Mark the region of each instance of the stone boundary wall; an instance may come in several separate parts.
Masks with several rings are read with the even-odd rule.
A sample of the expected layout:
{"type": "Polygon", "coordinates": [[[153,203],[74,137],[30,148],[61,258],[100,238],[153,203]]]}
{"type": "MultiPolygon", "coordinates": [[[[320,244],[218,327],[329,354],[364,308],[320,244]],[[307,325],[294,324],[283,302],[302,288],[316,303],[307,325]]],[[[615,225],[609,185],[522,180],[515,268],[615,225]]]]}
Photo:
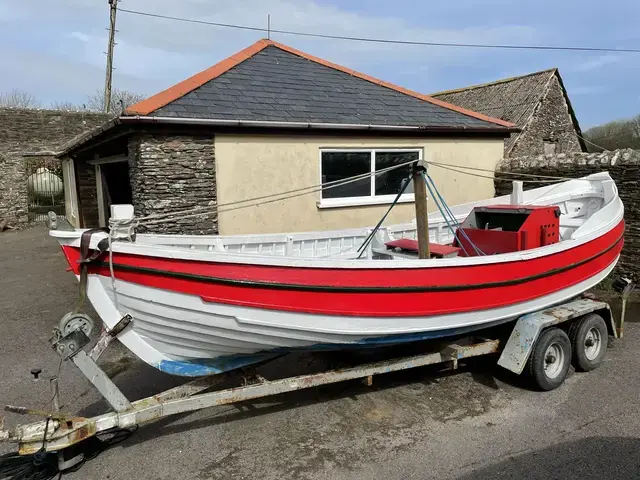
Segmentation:
{"type": "Polygon", "coordinates": [[[4,108],[0,108],[0,221],[5,220],[12,226],[25,225],[28,221],[28,207],[25,163],[23,154],[27,152],[55,151],[75,137],[108,121],[109,117],[105,114],[92,112],[4,108]]]}
{"type": "Polygon", "coordinates": [[[27,179],[24,158],[19,154],[0,152],[0,223],[5,219],[9,226],[17,226],[27,224],[28,218],[27,179]]]}
{"type": "MultiPolygon", "coordinates": [[[[506,159],[497,166],[495,184],[496,196],[508,194],[512,191],[511,181],[504,181],[508,176],[500,175],[501,172],[521,173],[576,178],[602,171],[608,171],[615,181],[618,188],[620,197],[624,204],[626,225],[625,238],[625,245],[617,269],[617,273],[630,276],[636,280],[640,280],[640,150],[626,149],[592,153],[575,153],[544,155],[506,159]]],[[[546,184],[525,183],[525,189],[535,188],[546,184]]]]}

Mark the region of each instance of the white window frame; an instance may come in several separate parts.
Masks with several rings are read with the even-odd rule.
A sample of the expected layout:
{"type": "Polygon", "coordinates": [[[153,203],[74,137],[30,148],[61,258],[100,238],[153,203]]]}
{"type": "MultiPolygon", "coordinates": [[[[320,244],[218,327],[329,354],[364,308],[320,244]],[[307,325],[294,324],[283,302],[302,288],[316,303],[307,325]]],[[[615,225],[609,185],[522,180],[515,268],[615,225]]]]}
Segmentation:
{"type": "MultiPolygon", "coordinates": [[[[371,191],[370,196],[347,197],[335,198],[322,198],[322,191],[319,192],[320,196],[317,206],[319,209],[344,207],[353,206],[378,205],[391,204],[397,195],[392,194],[386,195],[375,195],[375,182],[372,174],[371,183],[371,191]]],[[[423,148],[419,147],[408,148],[404,148],[384,147],[386,148],[321,148],[319,151],[319,171],[320,183],[322,183],[322,157],[323,153],[337,152],[358,153],[370,153],[370,160],[371,174],[375,173],[375,158],[376,152],[418,153],[418,160],[423,159],[423,148]]],[[[406,193],[401,196],[397,203],[408,203],[416,201],[413,193],[406,193]]]]}

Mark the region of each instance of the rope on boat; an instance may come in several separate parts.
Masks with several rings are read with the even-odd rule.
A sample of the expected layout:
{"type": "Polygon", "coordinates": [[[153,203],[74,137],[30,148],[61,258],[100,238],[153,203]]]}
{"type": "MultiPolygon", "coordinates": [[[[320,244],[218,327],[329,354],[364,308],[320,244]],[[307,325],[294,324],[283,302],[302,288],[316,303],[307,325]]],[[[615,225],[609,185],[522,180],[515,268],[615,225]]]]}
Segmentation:
{"type": "MultiPolygon", "coordinates": [[[[447,203],[440,193],[431,177],[423,172],[422,175],[426,185],[443,217],[452,233],[454,240],[456,235],[447,218],[447,214],[449,215],[452,222],[456,225],[457,231],[461,233],[469,243],[476,253],[476,254],[481,256],[486,254],[481,249],[474,244],[468,236],[464,229],[460,228],[460,225],[447,203]],[[430,182],[433,188],[434,192],[432,192],[429,182],[430,182]]],[[[467,256],[469,255],[461,241],[460,245],[467,256]]]]}
{"type": "MultiPolygon", "coordinates": [[[[117,311],[119,312],[119,305],[116,284],[116,279],[113,264],[113,248],[112,250],[113,237],[116,227],[124,226],[123,222],[111,219],[109,220],[108,245],[108,249],[109,267],[111,282],[114,298],[114,304],[117,311]]],[[[133,236],[138,222],[126,221],[127,233],[127,238],[130,242],[133,241],[133,236]]]]}
{"type": "MultiPolygon", "coordinates": [[[[172,217],[190,218],[227,212],[239,209],[276,202],[335,188],[359,181],[369,177],[374,177],[390,171],[410,165],[420,161],[416,159],[375,171],[357,175],[343,179],[327,182],[282,192],[255,197],[247,199],[204,207],[194,207],[187,209],[164,213],[146,215],[129,220],[109,224],[113,227],[147,225],[159,224],[172,217]]],[[[511,181],[510,179],[496,178],[465,171],[459,169],[482,171],[494,173],[492,170],[475,167],[445,164],[440,162],[426,161],[427,164],[459,173],[489,179],[503,181],[511,181]]],[[[527,174],[523,173],[501,172],[501,174],[514,176],[513,181],[521,177],[536,178],[541,180],[520,180],[526,183],[554,183],[558,181],[571,180],[571,178],[527,174]]]]}
{"type": "MultiPolygon", "coordinates": [[[[480,248],[475,245],[473,241],[469,238],[468,234],[462,229],[460,224],[457,220],[455,216],[445,200],[437,188],[433,179],[428,175],[426,175],[425,182],[427,179],[430,181],[437,196],[445,210],[449,215],[451,219],[452,223],[454,223],[457,229],[473,248],[477,255],[486,255],[480,248]]],[[[455,233],[454,236],[455,239],[455,233]]]]}
{"type": "MultiPolygon", "coordinates": [[[[372,177],[419,162],[416,159],[371,172],[307,187],[292,190],[275,194],[266,195],[249,199],[206,207],[196,207],[188,209],[160,214],[154,214],[125,220],[117,219],[109,219],[109,232],[108,236],[109,254],[109,268],[115,308],[119,311],[117,290],[113,262],[113,251],[112,246],[115,230],[126,227],[130,241],[134,230],[140,225],[151,225],[163,223],[168,219],[180,215],[181,219],[190,218],[230,211],[243,208],[271,203],[320,191],[335,188],[359,181],[365,178],[372,177]],[[259,201],[258,204],[248,203],[259,201]]],[[[400,193],[390,208],[389,212],[400,197],[400,193]]],[[[406,189],[407,182],[402,190],[406,189]]],[[[384,220],[385,216],[380,223],[384,220]]]]}
{"type": "MultiPolygon", "coordinates": [[[[114,304],[117,311],[119,312],[119,305],[117,297],[116,281],[113,264],[113,248],[112,248],[114,228],[110,228],[108,236],[109,260],[109,267],[111,280],[111,284],[114,296],[114,304]]],[[[109,222],[111,227],[111,220],[110,222],[109,222]]],[[[131,224],[130,227],[134,227],[131,224]]]]}
{"type": "Polygon", "coordinates": [[[357,258],[359,259],[364,253],[382,224],[401,197],[412,180],[411,175],[403,180],[403,185],[386,212],[358,249],[359,254],[357,258]]]}
{"type": "MultiPolygon", "coordinates": [[[[247,203],[260,201],[260,204],[284,200],[325,190],[329,190],[335,188],[359,181],[369,177],[374,177],[390,171],[410,165],[418,162],[420,160],[416,159],[405,162],[378,170],[374,172],[369,172],[341,179],[282,192],[255,197],[247,199],[204,207],[197,207],[171,212],[141,216],[136,219],[140,224],[149,220],[156,220],[178,215],[198,213],[194,215],[201,215],[207,213],[225,212],[241,208],[250,207],[256,205],[241,205],[247,203]],[[262,200],[270,200],[266,202],[262,202],[262,200]],[[237,207],[235,208],[224,208],[226,207],[237,207]]],[[[148,225],[153,224],[149,222],[143,224],[148,225]]]]}
{"type": "MultiPolygon", "coordinates": [[[[574,178],[556,176],[552,176],[532,174],[512,172],[496,172],[493,170],[477,167],[468,166],[460,165],[455,165],[438,162],[431,161],[427,161],[428,164],[441,167],[450,167],[461,168],[465,170],[469,170],[486,172],[493,173],[498,173],[502,175],[506,175],[522,177],[526,177],[542,179],[550,179],[559,181],[563,181],[574,180],[574,178]]],[[[540,183],[540,181],[535,181],[535,183],[540,183]]]]}
{"type": "MultiPolygon", "coordinates": [[[[462,174],[476,177],[489,179],[495,181],[504,181],[511,182],[517,180],[526,183],[534,183],[538,184],[543,183],[557,183],[562,181],[575,180],[575,178],[551,177],[552,179],[544,176],[539,180],[532,180],[517,178],[503,178],[464,171],[457,168],[470,168],[472,167],[453,166],[430,162],[426,162],[429,164],[439,168],[462,174]]],[[[498,172],[496,173],[511,175],[523,175],[537,177],[536,175],[522,174],[507,172],[498,172]]],[[[491,170],[481,169],[477,169],[479,170],[492,172],[491,170]]]]}
{"type": "MultiPolygon", "coordinates": [[[[112,251],[113,233],[116,228],[127,227],[129,238],[136,227],[140,225],[151,225],[160,224],[173,217],[190,218],[221,213],[276,202],[335,188],[360,181],[366,178],[374,177],[393,170],[417,163],[418,159],[405,162],[372,172],[357,175],[343,179],[327,182],[273,194],[265,195],[223,204],[218,204],[205,207],[194,207],[187,209],[164,213],[147,215],[127,220],[109,220],[109,266],[116,309],[118,307],[115,274],[113,270],[112,251]]],[[[477,167],[454,165],[430,161],[424,161],[428,164],[458,173],[494,180],[511,181],[507,179],[459,170],[459,168],[495,173],[494,171],[477,167]]],[[[541,180],[520,180],[526,183],[554,183],[565,180],[571,180],[571,178],[536,175],[522,173],[502,172],[502,174],[517,177],[537,178],[541,180]]],[[[379,223],[358,251],[362,252],[371,241],[379,227],[395,204],[406,187],[407,182],[379,223]]],[[[433,183],[435,191],[445,209],[450,215],[455,225],[460,226],[448,206],[433,183]]],[[[465,232],[461,230],[462,234],[470,243],[478,254],[483,254],[480,249],[471,242],[465,232]]],[[[441,210],[446,221],[448,216],[441,210]]],[[[429,184],[425,176],[425,182],[429,188],[429,184]]],[[[432,194],[435,201],[436,195],[432,194]]]]}
{"type": "MultiPolygon", "coordinates": [[[[445,221],[448,228],[451,234],[453,239],[457,236],[455,231],[451,225],[447,216],[440,207],[430,186],[424,173],[422,175],[430,195],[437,207],[445,221]]],[[[462,243],[461,247],[464,252],[467,257],[468,253],[466,249],[462,243]]],[[[454,217],[454,221],[457,227],[457,222],[454,217]]]]}

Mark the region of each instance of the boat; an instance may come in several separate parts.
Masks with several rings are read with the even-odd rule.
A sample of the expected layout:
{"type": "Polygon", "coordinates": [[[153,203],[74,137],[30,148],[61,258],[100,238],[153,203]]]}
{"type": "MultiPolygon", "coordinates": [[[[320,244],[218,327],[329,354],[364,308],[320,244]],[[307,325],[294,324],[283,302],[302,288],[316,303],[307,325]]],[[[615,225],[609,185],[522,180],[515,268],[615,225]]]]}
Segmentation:
{"type": "MultiPolygon", "coordinates": [[[[509,322],[523,315],[575,298],[604,279],[615,267],[623,245],[624,211],[615,183],[606,172],[525,191],[516,182],[513,194],[451,207],[445,212],[428,214],[428,232],[434,258],[418,259],[415,222],[385,227],[302,233],[226,236],[160,235],[134,232],[132,227],[115,229],[110,232],[54,229],[49,234],[59,242],[72,270],[80,280],[86,267],[86,295],[108,329],[113,329],[127,313],[134,320],[117,338],[140,359],[166,373],[183,376],[212,375],[266,360],[296,350],[336,350],[391,345],[459,335],[509,322]]],[[[133,219],[132,206],[111,206],[114,219],[133,219]]]]}

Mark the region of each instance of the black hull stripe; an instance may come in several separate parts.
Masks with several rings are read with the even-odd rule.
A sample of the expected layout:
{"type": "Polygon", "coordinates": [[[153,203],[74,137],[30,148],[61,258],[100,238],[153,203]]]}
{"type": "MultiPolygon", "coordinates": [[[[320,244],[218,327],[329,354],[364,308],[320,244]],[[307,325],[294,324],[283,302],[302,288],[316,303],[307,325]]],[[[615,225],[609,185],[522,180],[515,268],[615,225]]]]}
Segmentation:
{"type": "MultiPolygon", "coordinates": [[[[119,271],[154,275],[184,280],[193,280],[208,283],[253,288],[263,288],[281,290],[345,293],[405,293],[428,292],[446,292],[505,287],[517,285],[545,278],[562,273],[590,262],[609,252],[617,246],[624,237],[621,235],[611,246],[595,255],[574,263],[538,274],[513,280],[509,280],[476,284],[438,286],[373,287],[313,285],[288,284],[273,282],[238,280],[187,273],[166,271],[145,267],[140,267],[113,263],[114,270],[119,271]]],[[[110,263],[102,261],[97,261],[92,264],[108,268],[110,263]]]]}

